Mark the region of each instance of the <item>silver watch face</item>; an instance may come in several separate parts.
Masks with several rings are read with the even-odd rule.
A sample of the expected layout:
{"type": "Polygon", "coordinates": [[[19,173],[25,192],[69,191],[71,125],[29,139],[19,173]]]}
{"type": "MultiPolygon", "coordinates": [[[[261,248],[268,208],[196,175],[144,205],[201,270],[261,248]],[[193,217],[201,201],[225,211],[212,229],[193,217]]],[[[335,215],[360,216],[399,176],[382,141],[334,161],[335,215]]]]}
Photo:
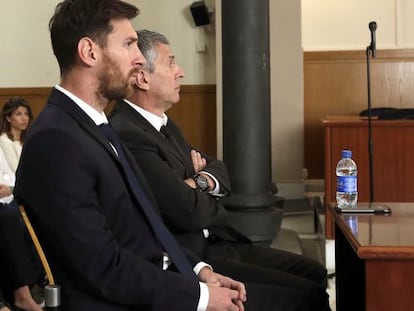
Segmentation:
{"type": "Polygon", "coordinates": [[[195,178],[196,185],[203,191],[207,190],[209,188],[208,183],[208,179],[205,177],[201,175],[196,175],[195,178]]]}

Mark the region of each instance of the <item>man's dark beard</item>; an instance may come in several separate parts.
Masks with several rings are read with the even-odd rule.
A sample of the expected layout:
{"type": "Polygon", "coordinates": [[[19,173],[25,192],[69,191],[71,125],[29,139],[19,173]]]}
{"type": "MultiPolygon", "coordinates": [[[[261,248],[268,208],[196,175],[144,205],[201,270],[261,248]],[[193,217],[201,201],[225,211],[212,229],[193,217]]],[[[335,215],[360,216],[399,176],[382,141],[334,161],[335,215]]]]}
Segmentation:
{"type": "Polygon", "coordinates": [[[120,100],[129,96],[132,91],[132,87],[129,82],[129,78],[133,71],[129,73],[126,79],[123,77],[118,65],[118,64],[109,57],[105,55],[104,57],[104,61],[106,65],[101,74],[100,80],[100,84],[98,90],[99,95],[105,98],[109,101],[114,100],[120,100]]]}

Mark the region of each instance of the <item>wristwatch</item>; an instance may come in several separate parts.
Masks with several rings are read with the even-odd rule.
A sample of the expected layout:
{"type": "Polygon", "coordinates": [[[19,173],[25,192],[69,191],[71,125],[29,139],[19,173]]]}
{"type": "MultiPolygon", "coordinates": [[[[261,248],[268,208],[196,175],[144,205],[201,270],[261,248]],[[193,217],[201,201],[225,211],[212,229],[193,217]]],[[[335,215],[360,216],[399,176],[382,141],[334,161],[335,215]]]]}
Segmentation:
{"type": "Polygon", "coordinates": [[[196,185],[196,188],[204,192],[205,191],[209,190],[208,179],[204,176],[200,174],[195,174],[193,177],[194,180],[196,185]]]}

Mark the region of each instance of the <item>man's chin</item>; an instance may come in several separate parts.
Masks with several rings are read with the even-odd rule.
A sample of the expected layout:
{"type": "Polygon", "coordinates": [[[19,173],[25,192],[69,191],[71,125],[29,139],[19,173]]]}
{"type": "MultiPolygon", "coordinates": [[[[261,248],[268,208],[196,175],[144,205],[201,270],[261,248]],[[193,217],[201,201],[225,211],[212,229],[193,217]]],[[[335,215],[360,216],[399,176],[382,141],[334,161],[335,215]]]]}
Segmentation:
{"type": "Polygon", "coordinates": [[[103,98],[105,98],[109,101],[117,101],[126,98],[128,93],[126,88],[124,89],[119,89],[107,90],[102,94],[101,92],[103,98]]]}
{"type": "Polygon", "coordinates": [[[177,103],[178,103],[179,99],[178,100],[170,103],[166,105],[165,110],[166,111],[170,109],[177,103]]]}
{"type": "Polygon", "coordinates": [[[132,81],[130,81],[130,83],[125,84],[123,88],[120,88],[117,90],[118,91],[113,93],[113,100],[121,100],[127,98],[128,98],[133,94],[134,90],[134,86],[132,81]]]}
{"type": "Polygon", "coordinates": [[[136,88],[135,84],[132,83],[127,86],[129,87],[126,87],[125,92],[125,94],[123,98],[128,98],[132,96],[134,91],[135,86],[136,88]]]}

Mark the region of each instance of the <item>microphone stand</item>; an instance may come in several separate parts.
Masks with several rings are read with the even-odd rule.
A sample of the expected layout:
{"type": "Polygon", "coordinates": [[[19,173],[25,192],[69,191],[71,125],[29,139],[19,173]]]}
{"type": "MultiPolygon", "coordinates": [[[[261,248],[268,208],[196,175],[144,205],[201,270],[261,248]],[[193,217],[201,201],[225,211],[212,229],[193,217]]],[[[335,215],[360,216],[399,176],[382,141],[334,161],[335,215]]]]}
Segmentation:
{"type": "Polygon", "coordinates": [[[370,58],[373,54],[372,53],[372,49],[371,45],[366,48],[367,77],[367,81],[368,101],[368,142],[369,164],[369,186],[370,202],[374,202],[374,195],[373,174],[373,150],[372,127],[372,122],[371,99],[370,63],[370,58]]]}

